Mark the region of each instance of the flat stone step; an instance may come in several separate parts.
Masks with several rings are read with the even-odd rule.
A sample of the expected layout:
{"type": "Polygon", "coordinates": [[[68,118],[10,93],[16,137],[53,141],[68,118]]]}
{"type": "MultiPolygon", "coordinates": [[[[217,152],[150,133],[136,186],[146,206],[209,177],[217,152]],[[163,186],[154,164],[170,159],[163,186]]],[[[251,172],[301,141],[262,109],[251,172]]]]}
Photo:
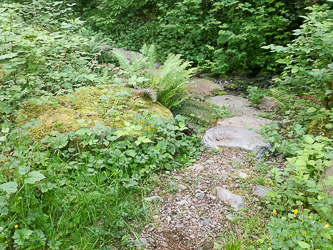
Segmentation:
{"type": "Polygon", "coordinates": [[[216,124],[223,126],[229,126],[243,128],[247,127],[250,129],[258,130],[262,129],[262,124],[268,124],[273,122],[272,120],[263,118],[256,116],[252,116],[245,115],[241,116],[238,116],[230,118],[227,118],[220,121],[216,124]]]}
{"type": "Polygon", "coordinates": [[[225,106],[226,108],[232,115],[237,116],[242,116],[244,115],[249,116],[253,116],[259,113],[261,113],[256,109],[250,106],[250,104],[248,100],[244,98],[235,96],[228,95],[224,95],[222,96],[217,96],[213,97],[210,99],[211,103],[221,107],[225,106]]]}
{"type": "Polygon", "coordinates": [[[202,140],[206,147],[211,148],[219,149],[220,146],[238,148],[257,153],[257,158],[259,158],[270,148],[270,144],[263,141],[263,136],[254,132],[243,128],[232,126],[227,126],[219,125],[209,129],[208,129],[202,139],[202,140]]]}

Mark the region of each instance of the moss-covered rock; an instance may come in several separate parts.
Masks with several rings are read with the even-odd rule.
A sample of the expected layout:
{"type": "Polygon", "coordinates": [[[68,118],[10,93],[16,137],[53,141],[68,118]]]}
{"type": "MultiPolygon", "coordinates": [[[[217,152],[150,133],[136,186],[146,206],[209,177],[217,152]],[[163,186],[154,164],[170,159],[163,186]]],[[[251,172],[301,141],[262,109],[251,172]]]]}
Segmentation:
{"type": "Polygon", "coordinates": [[[329,121],[324,119],[314,118],[316,119],[313,119],[308,127],[308,128],[307,132],[312,135],[323,136],[325,136],[331,138],[333,134],[333,129],[328,129],[324,126],[329,123],[329,121]]]}
{"type": "Polygon", "coordinates": [[[129,88],[115,87],[109,85],[98,88],[96,87],[87,87],[79,89],[73,94],[66,96],[61,96],[55,97],[58,105],[46,105],[26,104],[20,111],[17,122],[22,125],[32,120],[36,120],[42,123],[35,128],[30,128],[30,136],[38,140],[43,138],[51,132],[56,130],[56,124],[63,124],[58,128],[60,133],[66,133],[72,131],[76,131],[84,127],[92,128],[98,121],[106,126],[122,128],[124,125],[124,121],[133,121],[137,114],[143,114],[145,110],[149,110],[153,113],[165,118],[171,118],[172,114],[167,108],[160,104],[152,101],[146,100],[134,94],[129,88]],[[86,123],[86,126],[82,126],[82,123],[86,123]]]}
{"type": "Polygon", "coordinates": [[[224,87],[226,89],[235,90],[239,87],[235,84],[227,83],[229,84],[225,84],[224,87]]]}
{"type": "Polygon", "coordinates": [[[214,82],[210,80],[199,78],[195,78],[189,87],[188,90],[191,94],[197,94],[205,97],[210,96],[223,95],[223,91],[224,92],[222,87],[214,82]]]}
{"type": "Polygon", "coordinates": [[[229,78],[230,77],[226,74],[220,74],[218,78],[222,80],[228,80],[229,78]]]}
{"type": "Polygon", "coordinates": [[[205,74],[201,74],[201,77],[206,79],[209,80],[213,81],[214,80],[220,75],[216,73],[203,73],[205,74]]]}

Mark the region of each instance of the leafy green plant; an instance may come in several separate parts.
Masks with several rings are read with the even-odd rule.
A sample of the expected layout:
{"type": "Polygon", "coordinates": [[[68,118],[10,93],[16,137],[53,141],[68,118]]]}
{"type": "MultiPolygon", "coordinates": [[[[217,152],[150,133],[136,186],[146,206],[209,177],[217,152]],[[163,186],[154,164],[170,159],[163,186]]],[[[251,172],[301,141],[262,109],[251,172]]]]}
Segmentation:
{"type": "Polygon", "coordinates": [[[28,249],[34,246],[43,247],[47,244],[52,249],[64,248],[71,245],[80,248],[88,245],[93,248],[97,248],[106,242],[112,244],[127,233],[122,230],[125,222],[140,219],[144,219],[147,214],[146,208],[138,201],[133,202],[133,198],[137,195],[139,184],[142,178],[159,169],[172,169],[188,162],[190,157],[198,157],[201,147],[201,143],[198,137],[186,136],[183,132],[186,128],[184,118],[178,117],[173,120],[162,119],[158,116],[148,114],[138,115],[136,123],[127,123],[123,129],[112,130],[97,123],[93,129],[83,129],[65,134],[61,134],[57,131],[46,137],[34,146],[28,137],[28,126],[38,126],[34,123],[28,124],[24,128],[20,129],[3,124],[0,146],[2,159],[2,172],[0,182],[0,192],[7,195],[2,197],[0,211],[2,215],[0,222],[3,228],[0,237],[0,243],[9,242],[13,239],[14,246],[18,249],[28,249]],[[16,152],[13,156],[6,153],[9,147],[16,152]],[[113,209],[106,209],[109,205],[113,209]]]}
{"type": "Polygon", "coordinates": [[[268,89],[264,90],[257,87],[249,86],[248,86],[247,90],[249,94],[248,94],[247,98],[249,99],[251,104],[256,105],[254,104],[259,104],[261,102],[262,98],[268,95],[269,91],[268,89]]]}
{"type": "MultiPolygon", "coordinates": [[[[0,249],[87,249],[126,248],[130,246],[129,234],[135,233],[132,226],[148,220],[149,209],[141,198],[148,191],[144,181],[155,171],[165,169],[173,169],[185,164],[192,158],[197,158],[202,150],[202,143],[197,135],[190,136],[183,133],[187,130],[185,118],[178,116],[165,119],[142,110],[142,100],[136,100],[136,107],[140,110],[135,120],[127,121],[129,111],[124,113],[119,112],[126,106],[121,100],[132,95],[129,89],[122,88],[117,91],[110,90],[108,68],[98,68],[99,50],[94,54],[98,42],[92,44],[78,32],[84,23],[76,19],[69,19],[71,13],[59,15],[69,7],[66,2],[31,1],[32,5],[1,4],[0,9],[1,26],[0,37],[1,84],[0,89],[1,108],[0,113],[0,215],[0,249]],[[41,139],[31,136],[30,131],[41,125],[39,121],[27,119],[27,123],[15,124],[19,118],[26,119],[17,109],[27,110],[32,106],[38,110],[44,103],[55,108],[60,106],[54,96],[68,94],[68,98],[75,106],[74,90],[81,88],[78,92],[90,89],[87,85],[93,86],[102,85],[101,94],[94,102],[101,104],[99,112],[105,117],[115,114],[112,118],[125,124],[120,128],[111,128],[91,119],[78,119],[78,126],[84,126],[76,131],[61,132],[66,125],[58,120],[52,125],[51,132],[41,139]],[[31,13],[35,5],[37,13],[31,13]]],[[[92,90],[87,96],[91,99],[94,94],[92,90]]],[[[121,85],[120,78],[113,80],[121,85]]]]}
{"type": "Polygon", "coordinates": [[[189,95],[187,91],[191,74],[194,72],[194,69],[188,69],[191,63],[182,60],[180,55],[173,55],[171,54],[162,66],[158,69],[153,77],[152,82],[152,86],[157,88],[157,100],[166,107],[170,109],[180,104],[185,100],[189,98],[189,95]]]}
{"type": "Polygon", "coordinates": [[[135,80],[141,83],[148,80],[150,80],[143,77],[138,77],[133,74],[138,74],[142,70],[154,69],[154,65],[156,62],[155,48],[153,44],[149,46],[145,44],[144,44],[140,51],[141,51],[142,55],[139,59],[133,51],[131,56],[132,58],[130,62],[119,50],[115,49],[113,49],[113,54],[117,59],[119,62],[121,70],[120,73],[133,78],[134,77],[139,79],[135,80]]]}
{"type": "Polygon", "coordinates": [[[331,104],[331,94],[333,90],[332,81],[332,71],[333,65],[331,64],[332,60],[332,37],[333,25],[331,21],[332,15],[332,4],[329,0],[326,5],[306,8],[311,12],[303,17],[304,21],[300,28],[295,30],[293,34],[297,37],[294,41],[286,47],[270,45],[265,47],[270,49],[280,55],[279,63],[286,65],[281,77],[275,79],[276,83],[289,88],[300,94],[306,93],[315,94],[322,99],[323,104],[327,109],[331,104]]]}
{"type": "Polygon", "coordinates": [[[119,47],[138,51],[144,43],[155,44],[162,59],[167,57],[170,53],[183,55],[187,61],[192,61],[202,69],[209,68],[219,73],[247,68],[255,75],[262,68],[266,67],[271,70],[280,70],[276,62],[276,53],[270,53],[261,47],[273,42],[279,45],[285,45],[292,39],[291,30],[299,26],[299,16],[305,15],[307,11],[305,8],[314,4],[320,5],[326,2],[325,0],[316,1],[308,0],[302,2],[274,0],[253,0],[249,1],[241,0],[236,1],[196,0],[180,0],[169,2],[160,0],[152,1],[145,0],[141,1],[107,2],[88,1],[78,2],[77,9],[81,11],[88,23],[95,30],[100,30],[109,34],[119,47]]]}
{"type": "MultiPolygon", "coordinates": [[[[333,222],[330,213],[333,199],[325,194],[321,183],[319,183],[321,173],[326,166],[331,166],[331,161],[332,157],[330,144],[332,140],[322,137],[313,138],[307,135],[304,139],[305,143],[298,152],[296,156],[288,159],[288,165],[283,171],[282,176],[286,176],[286,181],[277,189],[268,193],[270,203],[268,206],[277,217],[271,221],[268,227],[272,238],[271,245],[272,249],[280,249],[284,247],[295,249],[316,249],[320,248],[327,249],[332,249],[332,240],[333,230],[329,228],[333,222]]],[[[328,186],[333,186],[332,177],[323,182],[328,186]]]]}
{"type": "MultiPolygon", "coordinates": [[[[107,83],[108,79],[108,75],[105,69],[95,73],[98,55],[93,55],[86,49],[88,40],[76,34],[84,22],[77,20],[69,20],[60,24],[55,20],[56,25],[53,27],[52,32],[40,29],[34,21],[31,25],[24,21],[25,11],[29,10],[18,5],[4,4],[0,6],[0,16],[3,21],[0,25],[1,31],[0,35],[1,55],[0,60],[1,66],[1,70],[4,74],[3,81],[0,90],[0,101],[1,99],[0,113],[7,114],[13,113],[15,109],[23,105],[29,101],[37,104],[52,103],[52,95],[59,95],[71,93],[77,88],[89,85],[93,86],[98,84],[107,83]]],[[[48,8],[53,14],[62,12],[56,7],[48,8]]],[[[42,17],[39,21],[42,26],[44,20],[42,17]]]]}

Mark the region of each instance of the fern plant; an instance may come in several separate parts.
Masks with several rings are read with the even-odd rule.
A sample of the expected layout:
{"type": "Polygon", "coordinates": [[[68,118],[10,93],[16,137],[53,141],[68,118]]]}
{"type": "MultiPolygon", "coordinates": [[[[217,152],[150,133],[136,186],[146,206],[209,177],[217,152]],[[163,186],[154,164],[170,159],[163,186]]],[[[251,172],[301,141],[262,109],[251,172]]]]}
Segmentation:
{"type": "Polygon", "coordinates": [[[168,57],[163,66],[157,70],[156,74],[152,77],[152,86],[157,88],[157,100],[166,107],[170,109],[180,104],[184,101],[189,98],[189,94],[187,91],[190,83],[189,81],[194,69],[189,69],[190,63],[181,59],[179,55],[175,55],[171,54],[168,57]]]}
{"type": "Polygon", "coordinates": [[[121,69],[120,73],[124,75],[129,77],[133,75],[137,72],[144,69],[153,69],[154,67],[155,61],[156,59],[155,48],[154,44],[149,46],[145,44],[140,51],[143,55],[140,57],[136,56],[136,55],[133,51],[131,55],[133,60],[129,61],[119,50],[113,48],[113,54],[119,62],[120,68],[121,69]]]}
{"type": "MultiPolygon", "coordinates": [[[[152,88],[145,88],[134,91],[138,95],[143,95],[155,101],[157,101],[169,109],[175,115],[181,115],[187,118],[188,125],[191,129],[198,130],[212,126],[218,116],[217,112],[205,102],[199,101],[190,97],[190,95],[187,90],[190,84],[190,79],[195,69],[190,68],[190,63],[181,59],[181,55],[170,54],[162,67],[161,67],[155,71],[146,70],[153,68],[156,60],[155,49],[153,45],[150,46],[144,45],[140,51],[143,57],[139,58],[132,52],[132,61],[129,61],[119,50],[114,50],[114,56],[118,59],[122,73],[129,77],[129,81],[130,83],[132,78],[139,79],[136,75],[143,74],[151,79],[150,86],[152,88]]],[[[135,86],[136,84],[131,84],[135,86]]]]}
{"type": "Polygon", "coordinates": [[[205,129],[213,126],[218,117],[216,110],[206,102],[193,99],[189,98],[178,105],[171,108],[171,112],[175,115],[179,115],[183,116],[187,118],[187,126],[192,129],[199,132],[201,129],[205,129]]]}
{"type": "Polygon", "coordinates": [[[276,100],[281,107],[282,109],[282,111],[291,106],[292,106],[293,102],[294,102],[293,98],[294,97],[286,92],[286,91],[279,88],[273,88],[269,90],[269,95],[276,100]]]}
{"type": "Polygon", "coordinates": [[[101,51],[103,46],[106,44],[113,44],[113,41],[109,38],[105,36],[106,35],[101,32],[97,33],[88,28],[83,27],[79,30],[78,34],[83,37],[87,39],[87,47],[88,51],[92,54],[96,54],[99,53],[98,62],[103,63],[110,61],[112,57],[107,51],[101,51]]]}

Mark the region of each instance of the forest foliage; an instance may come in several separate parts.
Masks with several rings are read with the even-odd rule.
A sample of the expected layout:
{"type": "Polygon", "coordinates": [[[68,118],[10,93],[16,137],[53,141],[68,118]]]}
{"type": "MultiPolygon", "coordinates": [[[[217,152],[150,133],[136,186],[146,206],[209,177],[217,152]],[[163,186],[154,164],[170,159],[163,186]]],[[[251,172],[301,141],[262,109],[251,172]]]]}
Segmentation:
{"type": "Polygon", "coordinates": [[[257,239],[251,249],[294,249],[332,249],[333,221],[331,214],[333,199],[324,192],[324,186],[333,186],[333,177],[321,181],[324,168],[332,166],[333,102],[333,0],[179,0],[173,1],[151,0],[64,1],[10,0],[0,5],[0,169],[0,249],[111,249],[115,247],[122,249],[133,249],[133,243],[129,238],[135,224],[141,225],[149,221],[149,209],[142,197],[151,192],[147,184],[155,172],[171,170],[191,162],[199,156],[203,149],[198,129],[212,126],[216,119],[228,116],[225,110],[210,106],[200,99],[190,96],[187,90],[193,73],[206,71],[221,74],[239,73],[255,76],[260,72],[277,74],[270,89],[263,90],[255,86],[248,86],[248,97],[253,105],[257,105],[264,96],[268,95],[276,100],[280,107],[279,113],[265,115],[273,117],[281,116],[285,125],[269,124],[261,132],[272,146],[271,153],[287,159],[287,167],[282,171],[260,167],[272,176],[270,184],[274,189],[262,205],[273,211],[267,228],[270,235],[257,239]],[[75,108],[76,96],[83,92],[102,108],[94,110],[101,116],[123,125],[112,127],[97,121],[93,126],[92,119],[80,119],[74,131],[64,131],[64,124],[55,122],[48,136],[35,139],[31,133],[40,125],[39,121],[28,119],[23,111],[61,108],[60,101],[65,100],[75,108]],[[114,58],[101,48],[105,45],[142,52],[142,57],[133,56],[131,63],[115,49],[114,58]],[[169,109],[175,117],[163,118],[153,113],[144,106],[143,98],[169,109]],[[129,118],[131,103],[136,103],[135,117],[129,118]],[[152,69],[157,61],[163,63],[159,69],[152,69]],[[100,94],[95,101],[93,89],[100,94]]]}

